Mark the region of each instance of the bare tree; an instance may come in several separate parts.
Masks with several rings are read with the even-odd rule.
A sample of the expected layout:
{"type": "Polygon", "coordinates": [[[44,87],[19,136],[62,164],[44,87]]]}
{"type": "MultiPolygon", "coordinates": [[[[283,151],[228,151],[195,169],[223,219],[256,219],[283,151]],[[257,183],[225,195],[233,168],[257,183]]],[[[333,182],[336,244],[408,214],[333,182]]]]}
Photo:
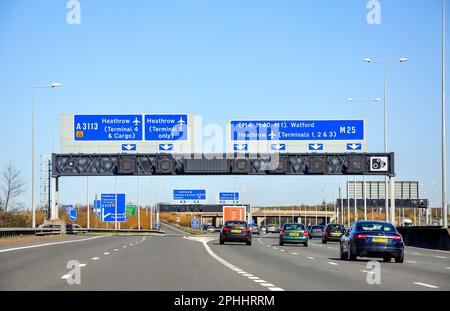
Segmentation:
{"type": "Polygon", "coordinates": [[[19,196],[25,191],[25,184],[21,177],[20,171],[16,169],[16,168],[11,161],[3,172],[1,177],[0,194],[1,194],[2,208],[4,212],[8,212],[8,207],[10,206],[12,201],[19,196]]]}

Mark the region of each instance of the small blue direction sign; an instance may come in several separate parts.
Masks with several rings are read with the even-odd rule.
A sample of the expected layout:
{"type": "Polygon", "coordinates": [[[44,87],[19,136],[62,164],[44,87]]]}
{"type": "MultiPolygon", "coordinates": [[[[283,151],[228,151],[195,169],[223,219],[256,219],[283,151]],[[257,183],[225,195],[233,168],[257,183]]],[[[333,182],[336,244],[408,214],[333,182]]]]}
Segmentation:
{"type": "Polygon", "coordinates": [[[219,195],[219,199],[221,202],[222,203],[225,201],[238,201],[239,199],[239,192],[220,192],[219,195]]]}
{"type": "Polygon", "coordinates": [[[364,141],[365,137],[364,120],[281,120],[253,121],[250,120],[246,121],[231,121],[231,139],[234,141],[265,141],[269,140],[284,141],[340,141],[345,140],[349,141],[358,140],[364,141]]]}
{"type": "Polygon", "coordinates": [[[191,224],[191,228],[199,228],[199,220],[195,218],[193,220],[192,218],[191,224]]]}
{"type": "Polygon", "coordinates": [[[271,146],[271,150],[274,151],[286,151],[286,144],[272,144],[271,146]]]}
{"type": "Polygon", "coordinates": [[[137,145],[135,144],[122,144],[122,151],[126,151],[124,152],[131,151],[137,151],[137,145]]]}
{"type": "Polygon", "coordinates": [[[347,150],[352,151],[358,151],[362,150],[362,144],[360,143],[350,143],[352,144],[347,144],[347,150]]]}
{"type": "Polygon", "coordinates": [[[173,151],[174,149],[174,144],[159,144],[159,151],[173,151]]]}
{"type": "Polygon", "coordinates": [[[69,210],[69,213],[70,221],[75,222],[73,221],[77,221],[77,209],[72,208],[72,209],[69,210]]]}
{"type": "Polygon", "coordinates": [[[74,141],[138,141],[143,139],[142,115],[74,115],[74,141]]]}
{"type": "Polygon", "coordinates": [[[125,195],[126,194],[101,194],[101,222],[116,222],[116,217],[118,222],[122,222],[126,221],[125,195]],[[117,209],[117,217],[116,216],[116,207],[117,209]]]}
{"type": "Polygon", "coordinates": [[[175,114],[171,115],[145,115],[145,140],[150,141],[174,141],[179,140],[186,141],[188,138],[188,116],[185,114],[175,114]]]}
{"type": "Polygon", "coordinates": [[[234,144],[234,148],[233,146],[234,151],[248,151],[248,144],[234,144]]]}
{"type": "Polygon", "coordinates": [[[308,146],[308,150],[311,151],[323,151],[324,146],[325,145],[316,143],[314,144],[309,144],[308,146]]]}
{"type": "Polygon", "coordinates": [[[173,199],[182,201],[191,200],[197,201],[200,200],[205,200],[206,198],[206,190],[173,190],[173,199]]]}

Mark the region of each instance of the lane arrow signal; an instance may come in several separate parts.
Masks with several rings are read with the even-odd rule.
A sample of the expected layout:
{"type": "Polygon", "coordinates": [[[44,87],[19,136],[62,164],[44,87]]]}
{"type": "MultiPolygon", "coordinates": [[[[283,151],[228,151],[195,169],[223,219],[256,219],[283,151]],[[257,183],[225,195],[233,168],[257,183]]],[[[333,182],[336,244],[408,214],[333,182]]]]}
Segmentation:
{"type": "Polygon", "coordinates": [[[162,150],[166,150],[164,151],[173,150],[173,144],[160,144],[159,146],[161,151],[162,150]]]}
{"type": "Polygon", "coordinates": [[[234,146],[234,150],[243,151],[248,149],[248,145],[246,144],[235,144],[234,146]]]}
{"type": "Polygon", "coordinates": [[[353,144],[347,144],[347,150],[361,150],[362,146],[361,144],[351,143],[353,144]]]}
{"type": "Polygon", "coordinates": [[[272,146],[272,150],[285,150],[286,148],[286,144],[273,144],[272,146]]]}
{"type": "Polygon", "coordinates": [[[316,144],[309,144],[309,150],[323,150],[323,144],[319,144],[315,143],[316,144]]]}
{"type": "Polygon", "coordinates": [[[124,150],[124,149],[128,151],[135,150],[136,150],[136,145],[134,144],[129,144],[125,145],[122,145],[123,148],[121,149],[124,150]]]}

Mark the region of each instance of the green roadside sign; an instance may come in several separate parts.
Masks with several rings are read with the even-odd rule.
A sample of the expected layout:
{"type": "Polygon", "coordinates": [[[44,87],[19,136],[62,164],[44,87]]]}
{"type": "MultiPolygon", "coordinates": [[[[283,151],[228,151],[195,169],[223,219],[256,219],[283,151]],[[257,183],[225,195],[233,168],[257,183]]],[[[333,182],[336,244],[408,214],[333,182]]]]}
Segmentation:
{"type": "Polygon", "coordinates": [[[136,211],[136,206],[134,205],[127,205],[125,206],[126,212],[126,216],[134,216],[136,211]]]}

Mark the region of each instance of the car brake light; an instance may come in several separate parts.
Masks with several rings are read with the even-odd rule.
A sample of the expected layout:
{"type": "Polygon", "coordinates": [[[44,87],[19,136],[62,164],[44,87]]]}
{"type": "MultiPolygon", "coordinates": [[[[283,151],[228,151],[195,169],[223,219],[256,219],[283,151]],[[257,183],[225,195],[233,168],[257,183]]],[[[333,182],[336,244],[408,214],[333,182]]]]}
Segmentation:
{"type": "Polygon", "coordinates": [[[325,231],[324,234],[325,237],[328,237],[328,231],[325,231]]]}
{"type": "Polygon", "coordinates": [[[358,234],[353,237],[356,239],[364,239],[369,235],[365,234],[358,234]]]}
{"type": "Polygon", "coordinates": [[[284,232],[283,230],[281,233],[281,236],[285,236],[286,234],[285,230],[284,232]]]}
{"type": "Polygon", "coordinates": [[[250,231],[250,228],[246,228],[243,230],[247,233],[251,232],[250,231]]]}
{"type": "Polygon", "coordinates": [[[229,231],[230,229],[228,227],[224,227],[223,230],[224,231],[229,231]]]}
{"type": "Polygon", "coordinates": [[[398,241],[402,241],[402,237],[399,235],[392,235],[393,240],[398,241]]]}
{"type": "Polygon", "coordinates": [[[304,231],[303,234],[303,236],[308,236],[308,232],[306,231],[304,231]]]}

